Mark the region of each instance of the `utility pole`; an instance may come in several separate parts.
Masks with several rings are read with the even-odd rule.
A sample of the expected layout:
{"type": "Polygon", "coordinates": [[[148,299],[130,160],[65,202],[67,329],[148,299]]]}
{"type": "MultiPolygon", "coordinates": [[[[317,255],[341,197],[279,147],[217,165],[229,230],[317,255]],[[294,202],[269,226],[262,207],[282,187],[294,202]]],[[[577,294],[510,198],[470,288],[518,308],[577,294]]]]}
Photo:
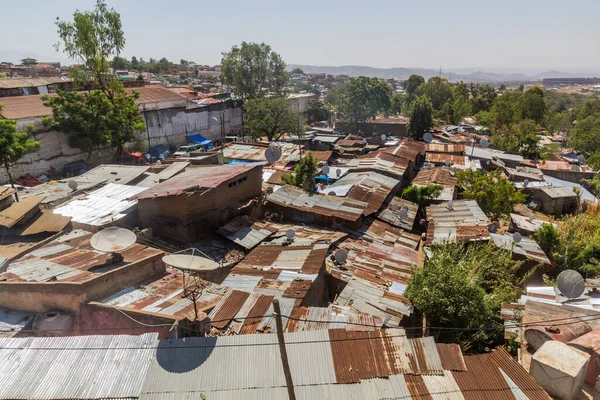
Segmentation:
{"type": "Polygon", "coordinates": [[[284,372],[288,394],[290,400],[296,400],[292,377],[289,365],[285,343],[283,330],[283,326],[281,316],[280,304],[278,299],[273,299],[273,307],[275,315],[276,322],[277,336],[284,372]]]}

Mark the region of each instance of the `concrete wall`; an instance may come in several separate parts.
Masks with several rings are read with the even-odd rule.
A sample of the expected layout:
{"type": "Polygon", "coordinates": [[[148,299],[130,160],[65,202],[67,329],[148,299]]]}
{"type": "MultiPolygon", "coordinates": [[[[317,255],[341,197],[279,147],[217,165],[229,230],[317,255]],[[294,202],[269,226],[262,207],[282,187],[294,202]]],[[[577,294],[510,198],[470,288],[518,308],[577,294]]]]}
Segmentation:
{"type": "Polygon", "coordinates": [[[88,301],[102,299],[129,286],[144,282],[151,278],[165,273],[165,266],[161,259],[163,254],[161,253],[135,263],[128,264],[106,273],[100,274],[95,278],[82,283],[66,282],[0,282],[0,307],[22,311],[38,313],[52,311],[60,311],[72,313],[78,312],[79,306],[88,301]]]}
{"type": "Polygon", "coordinates": [[[292,94],[289,98],[291,105],[292,110],[298,114],[302,116],[307,117],[307,113],[309,109],[309,103],[317,98],[317,96],[313,94],[292,94]]]}
{"type": "MultiPolygon", "coordinates": [[[[242,108],[232,102],[219,104],[201,109],[186,110],[186,105],[173,102],[161,102],[143,105],[142,110],[148,130],[139,134],[138,140],[130,144],[147,151],[149,142],[151,146],[165,144],[175,148],[187,142],[186,135],[200,134],[213,141],[220,139],[221,131],[220,117],[224,115],[225,125],[225,135],[241,128],[242,122],[242,108]]],[[[24,131],[27,125],[33,125],[39,132],[35,134],[36,140],[40,141],[40,148],[37,152],[27,155],[12,167],[12,174],[15,179],[27,173],[36,176],[44,174],[53,166],[60,174],[66,164],[81,160],[86,160],[87,154],[68,145],[68,134],[56,131],[42,131],[41,118],[27,118],[16,121],[19,130],[24,131]]],[[[92,165],[112,162],[115,153],[114,149],[106,148],[99,153],[94,151],[92,165]]],[[[4,184],[9,181],[3,168],[0,171],[0,184],[4,184]]]]}

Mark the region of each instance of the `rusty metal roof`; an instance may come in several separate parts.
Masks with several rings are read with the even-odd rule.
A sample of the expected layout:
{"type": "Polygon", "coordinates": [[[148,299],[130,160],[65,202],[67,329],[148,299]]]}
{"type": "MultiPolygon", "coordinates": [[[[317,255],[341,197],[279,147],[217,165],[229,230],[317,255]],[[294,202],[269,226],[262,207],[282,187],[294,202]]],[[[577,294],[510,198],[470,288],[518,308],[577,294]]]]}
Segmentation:
{"type": "Polygon", "coordinates": [[[0,89],[4,89],[23,88],[44,86],[48,85],[64,83],[69,83],[72,81],[64,79],[61,77],[40,77],[38,78],[4,78],[0,79],[0,89]]]}
{"type": "Polygon", "coordinates": [[[421,235],[413,234],[401,228],[396,227],[386,222],[376,219],[368,218],[359,230],[351,231],[351,236],[379,243],[399,243],[409,248],[417,249],[421,241],[421,235]]]}
{"type": "MultiPolygon", "coordinates": [[[[347,186],[352,186],[345,197],[368,203],[368,206],[363,214],[367,216],[377,212],[390,194],[399,186],[400,181],[372,171],[366,172],[352,172],[347,174],[332,185],[331,188],[347,186]]],[[[328,188],[323,191],[327,192],[328,188]]]]}
{"type": "Polygon", "coordinates": [[[99,253],[92,248],[90,244],[91,233],[82,231],[75,231],[69,234],[64,235],[32,251],[11,263],[7,269],[0,277],[9,282],[45,282],[52,281],[75,282],[81,283],[101,276],[106,272],[119,268],[132,265],[147,259],[159,257],[163,252],[142,245],[136,244],[120,253],[124,258],[124,262],[116,265],[105,265],[108,255],[99,253]]]}
{"type": "Polygon", "coordinates": [[[267,272],[273,270],[288,270],[300,272],[307,274],[318,274],[324,264],[325,257],[330,245],[317,243],[311,244],[260,244],[240,262],[235,267],[232,272],[244,273],[244,270],[267,272]]]}
{"type": "Polygon", "coordinates": [[[16,190],[10,187],[8,187],[0,186],[0,201],[5,199],[8,197],[13,195],[16,191],[16,190]]]}
{"type": "Polygon", "coordinates": [[[225,146],[224,151],[224,157],[229,159],[253,161],[267,161],[265,154],[265,151],[272,145],[278,146],[282,152],[282,156],[278,161],[274,163],[274,168],[281,168],[291,162],[296,162],[300,160],[300,151],[297,144],[286,142],[276,142],[269,144],[253,144],[234,142],[225,146]]]}
{"type": "Polygon", "coordinates": [[[549,265],[550,261],[545,253],[541,248],[536,241],[524,235],[519,243],[513,242],[513,234],[491,234],[490,236],[496,246],[535,261],[549,265]]]}
{"type": "Polygon", "coordinates": [[[389,223],[397,227],[411,231],[412,230],[419,207],[417,204],[397,197],[395,197],[378,213],[377,218],[389,223]],[[409,213],[406,217],[401,217],[400,213],[403,208],[409,213]]]}
{"type": "Polygon", "coordinates": [[[420,185],[424,186],[432,184],[437,184],[441,185],[446,188],[453,188],[456,186],[457,180],[453,175],[452,177],[451,171],[449,167],[435,167],[433,168],[422,168],[413,180],[411,185],[420,185]]]}
{"type": "Polygon", "coordinates": [[[212,166],[189,168],[185,171],[134,196],[133,199],[148,199],[172,196],[176,196],[186,192],[192,192],[196,190],[207,189],[213,189],[225,182],[249,171],[255,168],[262,168],[261,164],[240,164],[236,165],[226,165],[212,166]]]}
{"type": "Polygon", "coordinates": [[[357,221],[369,206],[369,204],[364,202],[348,198],[342,198],[334,196],[329,196],[317,194],[310,194],[299,188],[288,185],[281,188],[267,197],[268,201],[278,205],[295,209],[301,211],[339,218],[349,221],[357,221]]]}
{"type": "Polygon", "coordinates": [[[272,235],[277,232],[276,228],[271,227],[269,222],[260,221],[247,216],[241,216],[232,220],[217,230],[217,233],[223,236],[237,244],[249,250],[253,248],[272,235]]]}
{"type": "Polygon", "coordinates": [[[434,153],[464,153],[466,147],[462,144],[451,144],[431,143],[427,143],[426,146],[426,151],[434,153]]]}
{"type": "Polygon", "coordinates": [[[376,317],[369,314],[361,313],[350,307],[329,304],[328,307],[296,307],[291,312],[291,318],[286,321],[285,332],[296,332],[311,331],[329,329],[342,329],[358,331],[373,331],[381,327],[382,321],[376,317]]]}
{"type": "Polygon", "coordinates": [[[35,212],[35,210],[39,209],[39,204],[44,200],[44,196],[30,196],[18,202],[14,202],[6,209],[0,212],[0,226],[4,226],[7,228],[11,228],[21,222],[22,219],[28,214],[35,212]]]}
{"type": "Polygon", "coordinates": [[[450,165],[465,165],[468,158],[467,156],[457,155],[445,153],[427,153],[425,160],[432,163],[439,164],[445,164],[446,160],[450,160],[450,165]]]}
{"type": "Polygon", "coordinates": [[[71,222],[71,217],[55,214],[49,211],[39,213],[34,219],[20,234],[21,236],[34,235],[39,233],[48,232],[56,233],[61,231],[71,222]]]}
{"type": "Polygon", "coordinates": [[[305,244],[320,243],[332,244],[337,242],[346,237],[347,233],[321,227],[317,226],[303,225],[297,225],[281,223],[270,222],[268,226],[278,230],[271,238],[273,243],[283,243],[287,242],[286,233],[288,229],[293,229],[295,233],[294,242],[298,244],[305,243],[305,244]]]}
{"type": "Polygon", "coordinates": [[[437,343],[437,350],[444,370],[459,371],[467,371],[462,352],[458,344],[453,344],[437,343]]]}
{"type": "Polygon", "coordinates": [[[333,152],[331,151],[318,151],[310,150],[310,152],[313,156],[318,162],[327,162],[332,156],[333,152]]]}
{"type": "Polygon", "coordinates": [[[430,222],[427,233],[426,245],[429,246],[446,242],[454,242],[486,240],[490,237],[489,233],[487,229],[489,222],[488,218],[479,207],[475,200],[458,200],[454,202],[452,209],[449,208],[447,203],[429,206],[427,209],[427,216],[430,222]]]}

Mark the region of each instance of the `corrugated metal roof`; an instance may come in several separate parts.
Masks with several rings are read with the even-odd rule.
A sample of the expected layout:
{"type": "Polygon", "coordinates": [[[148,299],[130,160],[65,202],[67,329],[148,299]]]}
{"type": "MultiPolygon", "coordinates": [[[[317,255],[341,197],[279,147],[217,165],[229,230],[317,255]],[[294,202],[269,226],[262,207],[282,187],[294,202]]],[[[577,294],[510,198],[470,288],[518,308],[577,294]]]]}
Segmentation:
{"type": "Polygon", "coordinates": [[[273,269],[278,270],[277,275],[282,270],[291,270],[301,272],[307,274],[315,274],[319,272],[324,264],[324,261],[329,248],[329,244],[312,243],[314,244],[274,244],[266,243],[257,247],[235,266],[233,272],[241,273],[245,270],[271,271],[273,269]]]}
{"type": "Polygon", "coordinates": [[[98,183],[112,183],[125,185],[130,184],[140,178],[149,168],[148,166],[140,166],[118,165],[103,164],[90,170],[82,175],[75,177],[74,180],[80,184],[85,183],[97,184],[98,183]]]}
{"type": "Polygon", "coordinates": [[[13,195],[16,191],[16,190],[10,187],[0,186],[0,201],[5,199],[8,197],[13,195]]]}
{"type": "Polygon", "coordinates": [[[166,180],[184,171],[190,164],[189,162],[174,162],[160,172],[159,172],[157,177],[159,182],[166,180]]]}
{"type": "Polygon", "coordinates": [[[419,207],[417,204],[397,197],[394,197],[381,211],[377,216],[377,218],[387,222],[395,226],[408,230],[412,230],[419,207]],[[406,217],[401,217],[400,213],[403,208],[409,213],[406,217]]]}
{"type": "Polygon", "coordinates": [[[282,157],[273,165],[277,168],[283,167],[291,162],[296,162],[300,160],[300,152],[297,143],[281,142],[274,142],[270,144],[253,144],[233,142],[225,146],[224,151],[224,157],[229,159],[253,161],[267,161],[265,154],[265,151],[272,145],[278,146],[282,152],[282,157]]]}
{"type": "Polygon", "coordinates": [[[54,84],[59,83],[70,83],[71,81],[67,79],[60,77],[40,77],[38,78],[4,78],[0,79],[0,89],[24,88],[31,87],[36,87],[54,84]]]}
{"type": "Polygon", "coordinates": [[[6,209],[0,212],[0,226],[4,226],[7,228],[11,228],[16,225],[28,214],[30,214],[39,208],[39,204],[45,199],[41,196],[31,196],[13,203],[6,209]]]}
{"type": "Polygon", "coordinates": [[[570,198],[574,197],[578,198],[578,196],[571,188],[563,187],[557,187],[553,186],[551,187],[544,187],[540,189],[543,192],[547,195],[552,198],[570,198]]]}
{"type": "Polygon", "coordinates": [[[392,160],[387,160],[383,158],[382,153],[374,154],[370,153],[362,157],[350,160],[346,165],[348,168],[359,171],[365,171],[374,170],[383,172],[394,176],[399,179],[402,179],[406,170],[406,165],[402,162],[396,162],[392,160]]]}
{"type": "Polygon", "coordinates": [[[489,222],[487,217],[474,200],[459,200],[454,202],[452,209],[448,208],[448,203],[430,206],[426,209],[428,218],[431,222],[428,228],[427,237],[427,245],[442,243],[447,241],[451,242],[460,241],[485,240],[489,238],[489,233],[487,227],[489,222]]]}
{"type": "Polygon", "coordinates": [[[436,153],[464,153],[466,147],[462,144],[453,144],[431,143],[427,143],[426,146],[426,151],[436,153]]]}
{"type": "Polygon", "coordinates": [[[420,185],[425,186],[431,184],[437,184],[441,185],[446,188],[453,188],[456,186],[457,180],[451,173],[450,167],[435,167],[433,168],[422,168],[413,180],[411,185],[420,185]]]}
{"type": "Polygon", "coordinates": [[[323,243],[332,244],[346,237],[347,233],[319,227],[306,225],[294,225],[270,222],[268,226],[278,230],[271,238],[273,243],[286,243],[287,241],[286,233],[289,229],[293,229],[295,233],[294,239],[294,243],[300,244],[319,243],[323,243]]]}
{"type": "Polygon", "coordinates": [[[297,307],[291,311],[291,316],[294,319],[289,318],[285,327],[286,332],[294,332],[333,329],[338,329],[342,328],[349,330],[371,331],[381,327],[382,321],[372,315],[361,313],[351,307],[329,304],[328,307],[297,307]]]}
{"type": "Polygon", "coordinates": [[[581,185],[571,182],[558,179],[550,176],[544,175],[544,179],[549,183],[554,186],[563,186],[572,190],[575,188],[580,191],[580,199],[582,202],[585,201],[594,204],[598,204],[598,198],[584,187],[581,185]]]}
{"type": "Polygon", "coordinates": [[[469,146],[466,151],[472,156],[470,157],[477,158],[487,160],[491,160],[495,158],[502,160],[516,162],[523,162],[524,160],[523,156],[507,153],[501,151],[476,147],[473,148],[469,146]]]}
{"type": "Polygon", "coordinates": [[[536,241],[523,235],[521,242],[517,243],[513,241],[513,235],[509,234],[497,234],[491,233],[490,236],[496,246],[503,249],[508,250],[532,260],[550,265],[550,261],[545,253],[541,248],[536,241]]]}
{"type": "Polygon", "coordinates": [[[467,371],[462,352],[458,344],[451,344],[437,343],[437,350],[444,370],[459,371],[467,371]]]}
{"type": "Polygon", "coordinates": [[[217,230],[217,233],[223,236],[237,244],[249,250],[255,247],[263,241],[275,233],[277,229],[272,227],[269,222],[259,221],[248,216],[241,216],[232,220],[217,230]]]}
{"type": "Polygon", "coordinates": [[[326,216],[331,216],[349,221],[357,221],[369,206],[369,204],[364,202],[348,198],[344,198],[315,194],[310,194],[299,188],[287,185],[267,197],[268,201],[278,205],[295,209],[300,211],[309,212],[326,216]]]}
{"type": "Polygon", "coordinates": [[[91,192],[82,198],[75,199],[55,209],[54,213],[66,216],[71,217],[73,222],[92,226],[101,227],[112,223],[124,217],[135,208],[137,201],[129,199],[140,193],[144,192],[147,188],[141,187],[109,183],[97,190],[91,192]]]}
{"type": "Polygon", "coordinates": [[[413,234],[401,228],[393,226],[386,222],[376,219],[368,219],[359,230],[352,231],[352,236],[379,243],[398,243],[403,245],[408,248],[417,249],[421,241],[421,235],[413,234]]]}
{"type": "Polygon", "coordinates": [[[114,398],[137,398],[140,394],[158,334],[153,333],[136,336],[113,335],[66,337],[22,338],[0,339],[0,398],[11,399],[91,399],[114,398]]]}
{"type": "Polygon", "coordinates": [[[518,214],[512,213],[510,215],[512,224],[516,227],[516,230],[523,231],[527,233],[532,233],[543,226],[545,224],[551,224],[557,227],[556,224],[546,221],[538,219],[535,219],[532,221],[527,217],[518,214]]]}
{"type": "Polygon", "coordinates": [[[202,189],[212,189],[229,180],[249,171],[254,168],[261,168],[262,164],[239,164],[237,165],[225,165],[189,168],[185,171],[165,181],[154,186],[135,196],[135,199],[147,199],[161,197],[176,196],[186,192],[202,189]]]}
{"type": "Polygon", "coordinates": [[[369,204],[363,214],[369,215],[377,212],[388,196],[392,192],[398,187],[400,181],[372,171],[368,172],[353,172],[346,175],[331,186],[333,189],[351,184],[351,187],[347,193],[346,197],[356,200],[368,203],[369,204]]]}
{"type": "Polygon", "coordinates": [[[51,232],[56,233],[61,231],[71,222],[71,217],[64,216],[50,212],[42,212],[22,231],[20,235],[23,236],[32,235],[45,232],[51,232]]]}
{"type": "Polygon", "coordinates": [[[467,156],[458,155],[443,153],[427,153],[425,158],[427,162],[431,162],[437,164],[445,164],[449,160],[451,165],[465,165],[468,158],[467,156]]]}

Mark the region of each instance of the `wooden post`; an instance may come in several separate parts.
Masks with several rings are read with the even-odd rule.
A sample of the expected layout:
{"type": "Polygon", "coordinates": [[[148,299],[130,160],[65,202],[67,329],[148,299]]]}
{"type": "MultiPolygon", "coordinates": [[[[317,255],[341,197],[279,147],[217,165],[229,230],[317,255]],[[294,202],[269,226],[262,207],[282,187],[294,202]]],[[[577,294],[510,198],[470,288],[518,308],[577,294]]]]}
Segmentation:
{"type": "Polygon", "coordinates": [[[280,304],[278,299],[273,299],[273,305],[275,316],[276,321],[277,337],[285,376],[289,399],[292,400],[296,400],[293,383],[288,360],[284,337],[283,326],[281,316],[280,304]]]}

